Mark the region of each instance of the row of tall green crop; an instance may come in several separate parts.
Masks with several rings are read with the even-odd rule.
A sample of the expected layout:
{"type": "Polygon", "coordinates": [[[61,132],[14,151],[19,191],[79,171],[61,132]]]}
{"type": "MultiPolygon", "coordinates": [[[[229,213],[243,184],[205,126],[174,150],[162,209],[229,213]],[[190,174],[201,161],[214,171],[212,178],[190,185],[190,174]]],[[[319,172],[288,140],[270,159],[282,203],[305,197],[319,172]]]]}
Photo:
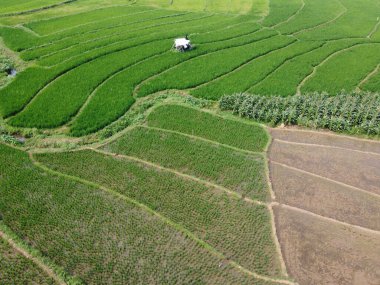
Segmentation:
{"type": "Polygon", "coordinates": [[[380,136],[380,94],[376,93],[362,93],[343,93],[333,96],[315,93],[304,95],[290,96],[285,98],[281,97],[272,97],[244,94],[238,94],[225,96],[220,99],[220,108],[223,110],[229,110],[238,115],[247,118],[276,125],[282,123],[289,125],[297,125],[315,128],[323,128],[338,132],[343,132],[376,136],[380,136]]]}
{"type": "Polygon", "coordinates": [[[306,31],[298,35],[301,39],[308,40],[328,40],[348,38],[366,38],[371,32],[379,20],[380,4],[371,0],[346,0],[341,2],[345,6],[346,11],[341,17],[332,22],[312,30],[306,31]]]}
{"type": "Polygon", "coordinates": [[[200,111],[190,107],[179,105],[162,105],[153,110],[147,118],[147,122],[148,126],[170,130],[200,137],[220,143],[245,150],[263,152],[268,142],[268,136],[265,130],[259,125],[245,123],[223,118],[210,113],[200,111]]]}
{"type": "Polygon", "coordinates": [[[292,43],[295,39],[284,36],[276,36],[269,39],[256,42],[233,48],[228,49],[213,53],[208,53],[207,55],[190,60],[178,65],[143,84],[138,92],[138,96],[143,96],[160,91],[168,89],[182,89],[191,88],[207,82],[231,71],[237,68],[247,62],[253,59],[268,53],[275,49],[284,47],[292,43]]]}
{"type": "Polygon", "coordinates": [[[247,92],[252,94],[269,95],[286,96],[295,95],[299,86],[300,86],[302,82],[307,76],[312,74],[313,70],[325,60],[334,54],[340,51],[353,46],[357,44],[365,42],[365,40],[357,39],[346,39],[348,40],[343,40],[328,42],[319,48],[294,58],[286,62],[263,80],[256,85],[250,88],[247,92]]]}
{"type": "Polygon", "coordinates": [[[367,44],[357,45],[336,55],[323,64],[319,66],[316,72],[304,85],[301,90],[304,93],[324,90],[331,94],[337,94],[343,89],[349,92],[353,91],[357,88],[361,81],[365,79],[367,75],[371,73],[380,62],[380,53],[378,52],[380,48],[380,43],[369,43],[367,44]]]}
{"type": "MultiPolygon", "coordinates": [[[[103,31],[98,31],[94,30],[89,33],[83,33],[76,36],[69,37],[59,41],[51,42],[47,39],[44,42],[44,44],[25,51],[21,55],[24,60],[32,60],[52,56],[62,51],[70,50],[79,48],[83,45],[97,44],[97,46],[101,46],[100,43],[107,44],[123,40],[132,39],[139,35],[142,36],[152,30],[158,32],[162,30],[158,27],[165,25],[173,25],[176,21],[176,17],[168,17],[156,19],[151,19],[148,21],[144,21],[145,18],[141,19],[141,15],[139,18],[139,22],[131,24],[131,27],[125,26],[120,27],[117,31],[110,31],[107,29],[103,31]]],[[[189,14],[177,19],[179,21],[186,21],[198,19],[199,17],[189,14]]]]}
{"type": "Polygon", "coordinates": [[[294,17],[288,21],[283,23],[276,27],[276,29],[283,34],[291,34],[306,29],[313,28],[320,25],[328,22],[339,16],[339,14],[345,11],[342,5],[339,0],[305,0],[305,5],[301,11],[294,17]]]}
{"type": "Polygon", "coordinates": [[[264,31],[255,33],[251,35],[246,35],[241,37],[215,43],[209,43],[197,45],[197,48],[190,53],[185,54],[168,52],[148,59],[126,69],[104,82],[96,91],[88,104],[73,122],[70,129],[72,135],[77,136],[84,135],[99,130],[117,119],[126,112],[134,101],[133,94],[136,87],[145,80],[179,63],[203,54],[220,49],[226,49],[230,47],[237,46],[274,35],[272,31],[264,30],[264,31]]]}
{"type": "MultiPolygon", "coordinates": [[[[95,182],[105,187],[111,188],[148,206],[174,222],[179,224],[215,248],[229,259],[237,262],[248,269],[269,276],[278,276],[280,273],[274,245],[271,235],[270,218],[268,208],[262,205],[249,204],[239,199],[234,198],[223,192],[186,179],[182,179],[171,173],[154,169],[123,158],[115,158],[113,154],[105,155],[89,151],[38,155],[37,159],[48,166],[62,172],[95,182]],[[106,170],[99,173],[99,169],[106,170]]],[[[187,157],[189,164],[193,163],[191,157],[187,157]]],[[[171,157],[176,160],[174,152],[171,157]]]]}
{"type": "Polygon", "coordinates": [[[277,25],[290,19],[295,16],[298,11],[302,8],[302,4],[303,4],[302,0],[288,0],[285,6],[283,0],[270,0],[269,3],[269,15],[268,15],[262,20],[262,24],[265,26],[270,27],[277,25]]]}
{"type": "MultiPolygon", "coordinates": [[[[121,198],[119,194],[83,184],[61,176],[52,175],[35,167],[30,161],[26,153],[0,144],[2,184],[0,191],[0,209],[4,223],[18,235],[30,243],[47,257],[71,274],[79,277],[87,284],[147,284],[153,280],[160,284],[224,283],[231,284],[266,284],[238,270],[227,263],[220,267],[224,258],[209,252],[202,243],[197,243],[173,224],[167,222],[150,212],[148,207],[135,201],[121,198]]],[[[129,175],[124,171],[125,178],[129,175]]]]}
{"type": "Polygon", "coordinates": [[[29,23],[25,24],[26,27],[32,30],[42,36],[59,32],[70,30],[74,30],[80,26],[84,26],[93,25],[100,22],[107,22],[111,20],[127,17],[129,17],[134,14],[151,11],[154,8],[145,7],[141,6],[123,5],[125,6],[119,5],[115,7],[109,7],[103,8],[72,14],[34,21],[29,23]]]}
{"type": "Polygon", "coordinates": [[[280,49],[276,49],[258,58],[257,58],[233,72],[214,81],[210,82],[191,91],[191,94],[197,97],[212,99],[216,100],[226,94],[232,94],[236,92],[243,92],[251,88],[263,80],[286,62],[303,54],[308,53],[322,46],[323,42],[312,42],[294,41],[293,43],[280,49]]]}
{"type": "MultiPolygon", "coordinates": [[[[114,35],[103,38],[99,38],[66,48],[55,47],[59,50],[42,56],[39,61],[39,64],[44,65],[52,65],[61,63],[73,58],[80,57],[89,52],[99,51],[125,47],[154,41],[167,38],[173,39],[179,35],[184,35],[193,32],[201,33],[201,32],[206,31],[213,27],[213,25],[221,23],[219,18],[209,17],[194,17],[192,14],[191,17],[182,17],[176,21],[171,21],[161,25],[156,25],[142,29],[132,30],[128,32],[123,31],[121,34],[114,35]],[[169,29],[165,29],[166,26],[171,28],[169,29]]],[[[77,41],[73,38],[73,42],[77,41]]]]}
{"type": "Polygon", "coordinates": [[[255,154],[249,155],[223,146],[192,138],[181,134],[144,127],[136,127],[127,133],[126,135],[104,147],[104,150],[114,153],[130,155],[138,157],[184,173],[190,175],[221,185],[249,197],[263,201],[267,200],[269,194],[266,183],[264,157],[260,154],[255,154]]]}
{"type": "MultiPolygon", "coordinates": [[[[122,45],[116,45],[101,49],[93,50],[86,53],[79,53],[78,57],[70,59],[60,65],[50,69],[43,69],[38,67],[28,69],[23,72],[9,85],[0,91],[2,115],[6,117],[14,114],[18,112],[47,84],[59,76],[84,63],[94,60],[99,57],[108,55],[128,47],[132,47],[140,43],[149,42],[149,40],[143,38],[125,43],[122,45]]],[[[156,64],[153,61],[152,64],[144,63],[144,69],[148,76],[153,76],[157,67],[157,72],[162,71],[170,66],[188,58],[203,54],[209,51],[240,45],[251,41],[258,40],[274,35],[274,32],[265,30],[256,34],[243,36],[243,37],[220,42],[213,44],[198,45],[197,49],[185,55],[171,54],[166,56],[156,64]]],[[[209,27],[204,23],[194,27],[200,31],[204,31],[209,27]]],[[[143,72],[139,72],[141,81],[135,80],[133,87],[146,78],[143,72]]],[[[211,25],[214,25],[214,21],[211,21],[211,25]]],[[[174,29],[174,33],[179,32],[174,29]]],[[[91,76],[91,74],[86,75],[91,76]]]]}
{"type": "Polygon", "coordinates": [[[111,54],[82,65],[68,72],[56,79],[39,93],[37,97],[21,112],[10,119],[9,123],[14,126],[45,128],[51,128],[59,126],[69,121],[71,117],[77,113],[88,97],[96,88],[100,84],[110,76],[127,67],[153,55],[161,53],[167,50],[167,46],[171,44],[171,40],[163,40],[153,43],[151,43],[111,54]]]}

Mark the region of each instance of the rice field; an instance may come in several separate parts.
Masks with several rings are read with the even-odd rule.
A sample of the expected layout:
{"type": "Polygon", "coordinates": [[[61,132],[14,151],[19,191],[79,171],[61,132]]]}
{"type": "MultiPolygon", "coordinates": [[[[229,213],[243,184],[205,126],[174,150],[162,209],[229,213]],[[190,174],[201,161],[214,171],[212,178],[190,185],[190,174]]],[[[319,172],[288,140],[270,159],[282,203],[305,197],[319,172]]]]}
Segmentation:
{"type": "Polygon", "coordinates": [[[270,179],[268,151],[273,140],[266,125],[290,124],[374,137],[379,135],[380,49],[380,2],[370,0],[109,0],[0,0],[0,161],[0,284],[219,284],[296,285],[294,272],[288,272],[277,232],[275,213],[279,207],[270,179]],[[174,40],[183,37],[190,39],[193,47],[187,52],[177,52],[173,46],[174,40]]]}
{"type": "Polygon", "coordinates": [[[97,132],[118,120],[141,98],[157,93],[172,91],[182,92],[201,98],[217,100],[223,96],[243,92],[265,96],[272,95],[287,96],[312,92],[325,92],[334,95],[344,90],[348,92],[361,90],[378,92],[379,56],[378,50],[380,29],[380,4],[369,0],[342,0],[326,1],[296,0],[288,1],[285,6],[281,0],[208,1],[204,0],[183,1],[140,0],[135,3],[125,3],[115,0],[104,3],[100,0],[76,1],[47,9],[26,13],[30,7],[40,7],[57,3],[53,1],[18,1],[13,4],[0,3],[6,11],[24,13],[20,15],[3,15],[0,19],[0,34],[6,46],[17,53],[29,65],[0,91],[0,113],[8,126],[19,128],[55,129],[60,128],[66,135],[81,136],[97,132]],[[171,51],[173,38],[188,35],[195,47],[192,51],[180,54],[171,51]]]}

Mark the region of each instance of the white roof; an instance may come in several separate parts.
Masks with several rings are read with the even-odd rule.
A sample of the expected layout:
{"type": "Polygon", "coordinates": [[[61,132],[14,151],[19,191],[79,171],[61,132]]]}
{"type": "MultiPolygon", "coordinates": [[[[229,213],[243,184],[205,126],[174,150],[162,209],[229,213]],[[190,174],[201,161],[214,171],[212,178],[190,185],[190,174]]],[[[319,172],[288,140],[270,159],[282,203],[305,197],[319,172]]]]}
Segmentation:
{"type": "Polygon", "coordinates": [[[185,38],[179,38],[175,40],[175,45],[178,46],[186,46],[190,44],[190,40],[188,40],[185,38]]]}

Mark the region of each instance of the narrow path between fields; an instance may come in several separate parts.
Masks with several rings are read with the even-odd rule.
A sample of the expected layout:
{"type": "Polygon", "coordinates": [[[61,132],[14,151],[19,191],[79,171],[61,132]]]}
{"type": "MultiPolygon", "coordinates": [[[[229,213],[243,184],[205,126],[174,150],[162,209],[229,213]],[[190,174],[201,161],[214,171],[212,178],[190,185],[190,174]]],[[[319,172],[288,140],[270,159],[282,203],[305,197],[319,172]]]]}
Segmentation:
{"type": "Polygon", "coordinates": [[[325,132],[306,131],[293,128],[279,128],[270,130],[273,139],[269,151],[270,178],[276,198],[271,204],[274,212],[276,230],[289,275],[301,285],[318,284],[379,284],[380,274],[375,270],[373,264],[380,264],[380,142],[337,135],[325,132]]]}
{"type": "Polygon", "coordinates": [[[34,257],[28,252],[21,247],[9,236],[4,232],[0,230],[0,238],[1,238],[7,242],[12,248],[21,254],[26,258],[30,260],[35,264],[41,269],[58,284],[62,285],[66,285],[66,283],[58,277],[52,269],[37,258],[34,257]]]}

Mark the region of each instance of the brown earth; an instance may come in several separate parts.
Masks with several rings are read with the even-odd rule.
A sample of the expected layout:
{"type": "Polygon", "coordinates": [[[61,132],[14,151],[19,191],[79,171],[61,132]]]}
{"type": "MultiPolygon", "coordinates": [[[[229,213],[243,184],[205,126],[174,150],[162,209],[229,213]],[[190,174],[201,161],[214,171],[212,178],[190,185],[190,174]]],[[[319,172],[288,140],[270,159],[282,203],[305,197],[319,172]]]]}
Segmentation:
{"type": "Polygon", "coordinates": [[[336,285],[340,284],[345,285],[380,285],[380,235],[369,233],[343,225],[338,224],[280,206],[275,206],[274,210],[276,221],[278,236],[282,249],[289,275],[295,278],[298,283],[302,285],[336,285]]]}
{"type": "Polygon", "coordinates": [[[271,130],[273,141],[269,151],[271,181],[276,198],[274,209],[278,236],[282,251],[290,276],[302,285],[320,284],[349,285],[380,285],[380,143],[324,133],[282,128],[271,130]]]}

